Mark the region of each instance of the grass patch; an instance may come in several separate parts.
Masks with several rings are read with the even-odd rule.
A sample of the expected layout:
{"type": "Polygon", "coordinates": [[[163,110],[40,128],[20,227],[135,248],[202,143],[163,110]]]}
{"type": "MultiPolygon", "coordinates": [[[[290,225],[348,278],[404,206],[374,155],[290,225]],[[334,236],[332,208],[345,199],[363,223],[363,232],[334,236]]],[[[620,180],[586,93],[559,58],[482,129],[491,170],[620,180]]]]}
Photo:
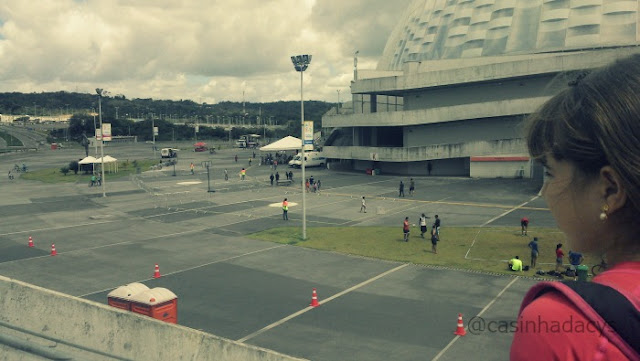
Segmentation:
{"type": "Polygon", "coordinates": [[[4,139],[7,144],[7,146],[23,146],[24,144],[19,139],[14,137],[10,134],[2,131],[0,131],[0,137],[4,139]]]}
{"type": "MultiPolygon", "coordinates": [[[[514,274],[507,269],[506,261],[516,255],[520,256],[526,266],[530,261],[530,251],[528,244],[534,235],[538,237],[540,254],[538,258],[538,268],[547,271],[555,268],[555,245],[563,242],[566,255],[570,249],[563,234],[557,228],[540,228],[530,229],[528,237],[522,237],[519,229],[504,227],[446,227],[441,230],[441,240],[438,244],[438,254],[431,253],[431,239],[421,239],[418,228],[413,228],[409,243],[404,241],[400,227],[329,227],[307,228],[307,241],[302,241],[300,229],[291,227],[270,229],[250,235],[249,238],[316,249],[393,261],[458,268],[497,273],[514,274]]],[[[585,256],[585,264],[592,265],[598,263],[600,259],[595,259],[585,256]]],[[[535,270],[531,270],[521,274],[535,276],[535,270]]]]}
{"type": "MultiPolygon", "coordinates": [[[[65,183],[86,182],[87,184],[90,182],[91,174],[86,174],[83,172],[79,172],[76,174],[71,170],[66,176],[59,170],[63,167],[68,167],[69,163],[61,164],[56,168],[50,168],[34,171],[30,171],[26,173],[20,173],[20,179],[39,181],[46,183],[65,183]]],[[[107,181],[124,177],[126,177],[136,172],[136,167],[140,167],[142,171],[146,171],[153,165],[159,163],[155,160],[141,160],[132,162],[124,161],[118,161],[118,172],[110,173],[106,173],[105,177],[107,181]]],[[[97,172],[100,168],[98,166],[96,170],[97,172]]],[[[108,165],[105,169],[105,172],[108,168],[108,165]]]]}

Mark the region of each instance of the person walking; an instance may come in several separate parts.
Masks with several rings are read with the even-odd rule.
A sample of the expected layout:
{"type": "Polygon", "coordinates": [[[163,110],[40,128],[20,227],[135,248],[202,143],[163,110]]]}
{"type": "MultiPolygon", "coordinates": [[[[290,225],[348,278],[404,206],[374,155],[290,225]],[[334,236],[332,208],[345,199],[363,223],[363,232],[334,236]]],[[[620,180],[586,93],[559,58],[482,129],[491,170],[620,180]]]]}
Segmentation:
{"type": "Polygon", "coordinates": [[[529,222],[528,218],[525,216],[521,218],[521,234],[522,236],[526,236],[529,222]]]}
{"type": "Polygon", "coordinates": [[[228,181],[229,177],[228,178],[228,173],[227,169],[224,169],[224,177],[225,181],[228,181]]]}
{"type": "Polygon", "coordinates": [[[293,172],[291,171],[289,171],[288,175],[290,180],[293,182],[293,172]]]}
{"type": "Polygon", "coordinates": [[[238,162],[238,158],[237,153],[234,158],[235,162],[237,163],[238,162]]]}
{"type": "Polygon", "coordinates": [[[435,254],[437,254],[437,244],[439,241],[439,236],[435,233],[431,235],[432,251],[435,254]]]}
{"type": "Polygon", "coordinates": [[[409,191],[410,195],[413,195],[415,190],[415,182],[412,177],[411,179],[410,177],[410,184],[409,191]]]}
{"type": "Polygon", "coordinates": [[[407,242],[409,241],[410,230],[409,219],[408,217],[405,217],[405,219],[403,223],[403,229],[404,241],[407,242]]]}
{"type": "Polygon", "coordinates": [[[419,219],[419,223],[421,231],[421,236],[424,240],[424,235],[427,231],[427,223],[426,219],[430,217],[428,217],[424,214],[426,213],[422,213],[419,219]]]}
{"type": "Polygon", "coordinates": [[[438,215],[435,215],[434,218],[435,218],[434,222],[432,226],[432,233],[435,233],[439,238],[441,221],[438,215]]]}
{"type": "Polygon", "coordinates": [[[366,211],[366,205],[365,196],[362,196],[361,203],[361,205],[360,212],[368,213],[366,211]]]}
{"type": "Polygon", "coordinates": [[[190,165],[190,171],[193,176],[194,174],[194,168],[195,166],[193,162],[191,162],[190,165]]]}
{"type": "Polygon", "coordinates": [[[242,181],[246,180],[245,179],[246,173],[246,169],[244,168],[242,168],[240,172],[240,176],[242,181]]]}
{"type": "Polygon", "coordinates": [[[563,261],[564,253],[562,249],[563,244],[562,243],[558,243],[556,247],[556,252],[555,250],[556,258],[556,263],[555,270],[558,274],[562,272],[563,265],[563,261]]]}
{"type": "Polygon", "coordinates": [[[279,172],[276,172],[275,176],[276,184],[278,184],[280,177],[279,172]]]}
{"type": "Polygon", "coordinates": [[[600,256],[606,254],[607,270],[593,277],[590,282],[542,282],[534,285],[524,297],[518,314],[513,316],[519,324],[570,325],[569,330],[546,327],[531,328],[517,327],[510,349],[510,361],[558,360],[640,360],[638,341],[640,293],[640,224],[637,220],[640,209],[640,85],[640,55],[636,54],[617,59],[603,68],[582,72],[563,89],[556,91],[556,95],[544,103],[540,109],[529,117],[525,124],[526,134],[525,139],[531,158],[545,167],[545,175],[541,195],[568,243],[585,253],[600,256]],[[576,329],[576,325],[587,325],[585,329],[576,329]]]}
{"type": "Polygon", "coordinates": [[[274,184],[274,175],[275,174],[271,173],[270,178],[270,183],[272,187],[274,184]]]}
{"type": "Polygon", "coordinates": [[[289,204],[287,198],[284,198],[284,200],[282,203],[283,216],[283,220],[288,220],[288,212],[289,204]]]}
{"type": "Polygon", "coordinates": [[[399,186],[399,196],[397,197],[403,197],[405,196],[404,189],[404,184],[401,180],[399,186]]]}
{"type": "Polygon", "coordinates": [[[538,242],[538,238],[534,237],[532,241],[528,244],[528,246],[531,250],[531,259],[530,266],[532,269],[537,266],[536,265],[537,260],[539,253],[538,242]]]}

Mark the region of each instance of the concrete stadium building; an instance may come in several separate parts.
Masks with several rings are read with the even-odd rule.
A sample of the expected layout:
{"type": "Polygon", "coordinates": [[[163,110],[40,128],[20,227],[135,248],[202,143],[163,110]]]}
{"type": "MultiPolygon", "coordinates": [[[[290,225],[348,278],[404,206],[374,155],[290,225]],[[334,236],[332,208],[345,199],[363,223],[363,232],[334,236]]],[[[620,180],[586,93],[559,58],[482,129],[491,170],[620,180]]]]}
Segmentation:
{"type": "Polygon", "coordinates": [[[522,120],[584,70],[604,65],[617,58],[640,52],[639,2],[635,0],[415,0],[408,8],[388,40],[376,70],[358,69],[356,60],[351,88],[353,111],[348,114],[326,114],[322,120],[323,127],[332,130],[323,147],[326,156],[356,170],[380,169],[382,173],[421,175],[488,177],[538,177],[539,173],[529,160],[522,132],[522,120]]]}

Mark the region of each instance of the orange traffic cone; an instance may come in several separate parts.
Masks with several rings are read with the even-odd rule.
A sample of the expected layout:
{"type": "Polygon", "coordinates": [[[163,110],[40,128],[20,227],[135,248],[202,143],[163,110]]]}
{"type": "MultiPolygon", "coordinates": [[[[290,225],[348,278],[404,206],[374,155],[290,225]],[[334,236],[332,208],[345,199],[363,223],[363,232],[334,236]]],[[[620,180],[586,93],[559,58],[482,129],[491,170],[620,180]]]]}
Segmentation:
{"type": "Polygon", "coordinates": [[[159,265],[157,264],[155,264],[155,269],[154,273],[153,278],[159,278],[161,277],[159,269],[159,265]]]}
{"type": "Polygon", "coordinates": [[[457,328],[454,334],[460,336],[465,336],[466,334],[466,332],[463,325],[462,314],[459,313],[458,315],[457,328]]]}
{"type": "Polygon", "coordinates": [[[52,243],[51,248],[51,256],[56,256],[57,254],[56,247],[55,249],[55,244],[52,243]]]}
{"type": "Polygon", "coordinates": [[[34,246],[34,245],[33,241],[32,236],[29,236],[28,242],[28,246],[29,248],[33,248],[34,246]]]}
{"type": "Polygon", "coordinates": [[[312,293],[312,299],[310,305],[310,306],[314,307],[318,307],[319,306],[317,294],[316,288],[313,288],[312,293]]]}

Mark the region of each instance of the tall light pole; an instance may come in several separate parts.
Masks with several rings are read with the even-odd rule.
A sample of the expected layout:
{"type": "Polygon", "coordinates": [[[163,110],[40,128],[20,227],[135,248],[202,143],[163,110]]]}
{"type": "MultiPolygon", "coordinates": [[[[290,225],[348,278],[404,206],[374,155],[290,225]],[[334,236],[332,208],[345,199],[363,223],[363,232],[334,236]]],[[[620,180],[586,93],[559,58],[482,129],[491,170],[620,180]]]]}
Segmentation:
{"type": "Polygon", "coordinates": [[[305,184],[306,180],[305,175],[305,155],[304,122],[304,108],[303,85],[303,76],[304,72],[308,67],[311,61],[312,57],[311,55],[299,55],[290,57],[296,71],[300,72],[301,105],[301,141],[302,139],[301,152],[302,186],[301,185],[302,193],[302,206],[303,210],[302,229],[302,237],[303,241],[306,240],[306,193],[305,184]]]}
{"type": "Polygon", "coordinates": [[[339,110],[340,108],[340,91],[338,88],[337,92],[338,96],[338,101],[336,111],[336,112],[339,116],[340,112],[339,110]]]}
{"type": "Polygon", "coordinates": [[[94,127],[94,133],[95,137],[94,138],[95,154],[97,157],[97,128],[98,130],[96,123],[96,115],[95,110],[96,109],[92,108],[93,119],[94,127]]]}
{"type": "Polygon", "coordinates": [[[156,155],[156,149],[155,132],[155,121],[152,114],[152,135],[153,143],[154,159],[155,161],[156,155]]]}
{"type": "Polygon", "coordinates": [[[96,88],[96,92],[98,95],[99,105],[99,120],[101,132],[101,137],[100,141],[101,149],[101,182],[103,194],[103,197],[106,197],[106,190],[105,192],[106,182],[104,168],[104,138],[102,122],[101,103],[101,98],[105,92],[100,88],[96,88]]]}

